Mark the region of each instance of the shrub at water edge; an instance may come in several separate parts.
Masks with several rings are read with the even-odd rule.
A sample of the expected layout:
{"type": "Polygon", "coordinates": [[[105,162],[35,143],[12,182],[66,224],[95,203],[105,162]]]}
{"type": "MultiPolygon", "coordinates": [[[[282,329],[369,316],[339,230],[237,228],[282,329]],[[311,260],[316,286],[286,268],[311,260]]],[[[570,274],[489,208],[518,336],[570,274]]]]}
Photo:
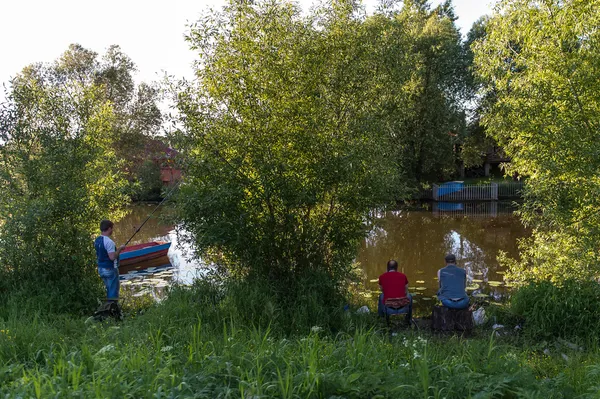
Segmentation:
{"type": "Polygon", "coordinates": [[[518,289],[511,297],[511,312],[524,320],[524,334],[529,337],[538,340],[542,339],[553,340],[560,338],[591,342],[597,342],[600,329],[600,284],[594,281],[577,281],[572,279],[565,281],[559,285],[544,281],[531,283],[518,289]]]}

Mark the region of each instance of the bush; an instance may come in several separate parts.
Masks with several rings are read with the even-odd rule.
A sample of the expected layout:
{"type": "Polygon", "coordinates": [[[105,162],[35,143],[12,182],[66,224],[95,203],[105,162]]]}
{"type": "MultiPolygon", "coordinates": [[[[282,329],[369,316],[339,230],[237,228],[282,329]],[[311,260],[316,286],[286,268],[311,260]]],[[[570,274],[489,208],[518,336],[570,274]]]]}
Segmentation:
{"type": "Polygon", "coordinates": [[[559,338],[588,342],[597,341],[600,328],[600,284],[593,281],[578,281],[570,279],[559,285],[544,281],[531,283],[518,289],[511,297],[511,311],[524,321],[524,332],[527,337],[538,340],[543,339],[552,340],[559,338]]]}
{"type": "Polygon", "coordinates": [[[109,101],[101,99],[102,88],[70,80],[70,75],[57,67],[36,66],[26,70],[13,81],[7,102],[0,110],[0,239],[0,295],[13,296],[19,292],[23,298],[38,298],[45,311],[52,309],[76,312],[91,308],[101,294],[101,282],[97,275],[92,240],[100,220],[119,216],[119,211],[126,201],[121,192],[124,180],[118,170],[119,164],[112,149],[112,123],[115,115],[109,101]]]}
{"type": "Polygon", "coordinates": [[[573,0],[543,2],[524,0],[498,0],[493,16],[485,21],[485,38],[474,43],[475,70],[482,85],[479,96],[495,100],[483,108],[482,121],[488,134],[497,142],[511,162],[507,164],[507,173],[528,177],[520,218],[532,229],[532,238],[521,243],[519,260],[510,263],[512,275],[507,277],[524,281],[531,279],[560,281],[567,278],[583,279],[600,276],[600,253],[597,248],[600,237],[600,182],[598,178],[600,145],[597,128],[600,122],[600,69],[594,66],[600,64],[600,36],[597,29],[600,22],[597,11],[600,7],[600,0],[577,1],[573,0]]]}
{"type": "Polygon", "coordinates": [[[170,310],[179,318],[190,312],[201,312],[205,323],[220,328],[224,319],[235,324],[270,331],[277,336],[304,335],[309,333],[314,326],[325,331],[340,331],[346,326],[347,316],[344,312],[345,299],[343,294],[334,287],[331,280],[320,278],[314,274],[295,282],[296,286],[282,291],[280,284],[272,283],[259,279],[230,279],[218,281],[208,279],[196,280],[191,288],[174,286],[169,293],[169,303],[184,304],[180,310],[170,310]]]}
{"type": "Polygon", "coordinates": [[[158,164],[150,160],[146,160],[142,165],[138,173],[138,179],[139,185],[137,185],[137,191],[135,194],[136,199],[142,201],[155,201],[161,199],[161,192],[163,187],[161,179],[161,170],[158,164]]]}
{"type": "Polygon", "coordinates": [[[297,278],[289,279],[284,282],[270,282],[260,279],[244,280],[240,279],[230,281],[225,284],[225,298],[221,306],[223,311],[229,312],[234,308],[236,317],[242,325],[247,325],[270,329],[275,332],[283,334],[307,334],[315,326],[332,331],[339,331],[344,325],[343,310],[345,302],[344,294],[325,273],[314,273],[297,278]]]}
{"type": "Polygon", "coordinates": [[[299,8],[289,4],[262,1],[255,4],[232,3],[219,12],[211,13],[191,30],[189,40],[198,50],[202,59],[197,81],[180,92],[177,98],[182,130],[176,137],[185,157],[185,180],[178,200],[180,220],[200,258],[213,262],[222,272],[247,279],[262,292],[267,290],[285,315],[299,302],[313,310],[315,302],[323,302],[329,311],[329,305],[339,301],[340,286],[350,273],[359,240],[365,235],[365,219],[372,208],[390,203],[394,198],[396,167],[392,151],[383,128],[372,114],[373,100],[369,78],[372,68],[367,59],[368,49],[361,24],[342,9],[324,7],[322,13],[331,13],[334,21],[316,30],[314,17],[303,16],[299,8]]]}

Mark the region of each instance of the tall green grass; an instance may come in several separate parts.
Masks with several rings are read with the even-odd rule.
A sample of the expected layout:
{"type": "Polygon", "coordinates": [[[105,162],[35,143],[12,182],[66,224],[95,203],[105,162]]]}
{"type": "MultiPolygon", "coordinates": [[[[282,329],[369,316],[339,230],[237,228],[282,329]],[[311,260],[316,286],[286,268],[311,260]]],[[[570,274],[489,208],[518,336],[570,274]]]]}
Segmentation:
{"type": "Polygon", "coordinates": [[[561,286],[546,281],[538,282],[533,282],[517,290],[511,297],[510,312],[522,321],[524,334],[533,341],[548,340],[554,340],[560,338],[576,341],[582,344],[597,346],[600,329],[600,284],[593,281],[586,281],[566,280],[561,286]]]}
{"type": "MultiPolygon", "coordinates": [[[[85,320],[68,316],[51,316],[38,312],[22,312],[14,305],[0,311],[0,397],[149,398],[422,398],[593,398],[600,386],[600,352],[570,352],[547,355],[501,340],[486,332],[468,340],[455,337],[438,337],[407,331],[391,338],[374,315],[345,315],[337,333],[316,323],[292,333],[278,324],[256,316],[259,322],[250,323],[246,307],[240,308],[238,301],[210,284],[200,283],[192,289],[174,289],[168,299],[121,323],[86,324],[85,320]]],[[[272,317],[278,317],[282,309],[275,309],[272,317]]],[[[256,312],[260,311],[256,305],[248,304],[256,312]]],[[[265,315],[271,312],[265,303],[265,315]]]]}

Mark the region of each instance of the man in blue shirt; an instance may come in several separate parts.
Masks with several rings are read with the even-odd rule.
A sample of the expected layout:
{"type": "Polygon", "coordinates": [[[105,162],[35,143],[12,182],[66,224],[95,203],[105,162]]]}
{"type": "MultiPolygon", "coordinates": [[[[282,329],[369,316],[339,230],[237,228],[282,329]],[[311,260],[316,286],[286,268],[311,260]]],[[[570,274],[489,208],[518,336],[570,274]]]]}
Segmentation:
{"type": "Polygon", "coordinates": [[[439,290],[437,295],[444,306],[453,309],[466,309],[469,305],[469,298],[466,292],[466,271],[456,265],[456,258],[454,254],[450,254],[445,257],[446,266],[438,271],[439,290]]]}
{"type": "Polygon", "coordinates": [[[108,220],[102,220],[100,224],[101,235],[97,237],[94,243],[97,258],[98,272],[103,281],[106,288],[107,298],[107,302],[117,302],[119,298],[119,280],[118,259],[120,252],[124,249],[124,245],[117,249],[114,242],[110,238],[113,232],[114,223],[108,220]]]}

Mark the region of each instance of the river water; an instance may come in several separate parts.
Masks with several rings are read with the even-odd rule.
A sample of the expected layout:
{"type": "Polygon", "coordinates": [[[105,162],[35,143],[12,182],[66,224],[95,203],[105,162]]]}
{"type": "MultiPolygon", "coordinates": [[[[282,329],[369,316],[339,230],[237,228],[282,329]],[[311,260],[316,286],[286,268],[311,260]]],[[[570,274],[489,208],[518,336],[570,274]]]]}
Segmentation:
{"type": "MultiPolygon", "coordinates": [[[[448,253],[455,253],[459,264],[467,270],[469,281],[469,291],[476,296],[499,300],[505,295],[510,287],[504,280],[504,271],[497,262],[498,252],[503,251],[512,257],[518,256],[518,239],[528,236],[528,232],[513,213],[513,209],[508,203],[486,202],[482,203],[435,203],[376,214],[377,222],[360,246],[357,259],[365,275],[366,289],[365,296],[375,298],[378,288],[377,277],[384,272],[388,259],[397,259],[401,270],[408,276],[410,289],[419,303],[432,300],[438,287],[437,270],[444,265],[444,256],[448,253]]],[[[169,257],[173,266],[172,277],[180,283],[189,284],[198,274],[197,262],[191,259],[190,250],[177,242],[174,226],[168,222],[168,214],[160,208],[134,239],[131,244],[153,241],[172,241],[169,257]]],[[[118,246],[125,242],[153,209],[155,205],[136,204],[132,206],[129,214],[115,226],[114,239],[118,246]]]]}
{"type": "MultiPolygon", "coordinates": [[[[200,265],[198,261],[193,259],[192,252],[188,245],[180,241],[174,226],[171,221],[170,215],[167,208],[159,208],[150,218],[143,227],[133,238],[128,245],[132,245],[156,241],[172,242],[168,255],[171,265],[166,272],[164,268],[160,268],[159,276],[155,276],[153,272],[149,273],[136,273],[125,278],[134,277],[133,285],[147,288],[157,285],[163,287],[159,280],[164,278],[169,283],[173,280],[181,284],[191,284],[195,278],[201,275],[200,265]],[[150,281],[154,284],[140,284],[140,280],[150,281]]],[[[135,232],[155,209],[157,204],[135,204],[130,206],[129,213],[121,220],[114,225],[113,239],[118,246],[124,244],[135,232]]],[[[125,276],[121,276],[122,281],[125,276]]]]}
{"type": "Polygon", "coordinates": [[[357,259],[366,275],[367,286],[375,296],[378,291],[377,277],[386,270],[387,260],[392,259],[398,260],[399,268],[408,276],[410,292],[416,296],[417,301],[428,301],[434,299],[438,288],[437,271],[444,266],[444,255],[451,253],[457,257],[458,264],[466,269],[468,277],[469,292],[478,297],[500,300],[506,295],[510,285],[504,281],[504,269],[498,264],[497,257],[501,250],[511,257],[518,257],[518,239],[527,237],[529,233],[514,214],[510,203],[487,203],[446,204],[426,204],[410,209],[403,209],[379,215],[378,226],[372,229],[368,237],[362,242],[357,259]]]}

